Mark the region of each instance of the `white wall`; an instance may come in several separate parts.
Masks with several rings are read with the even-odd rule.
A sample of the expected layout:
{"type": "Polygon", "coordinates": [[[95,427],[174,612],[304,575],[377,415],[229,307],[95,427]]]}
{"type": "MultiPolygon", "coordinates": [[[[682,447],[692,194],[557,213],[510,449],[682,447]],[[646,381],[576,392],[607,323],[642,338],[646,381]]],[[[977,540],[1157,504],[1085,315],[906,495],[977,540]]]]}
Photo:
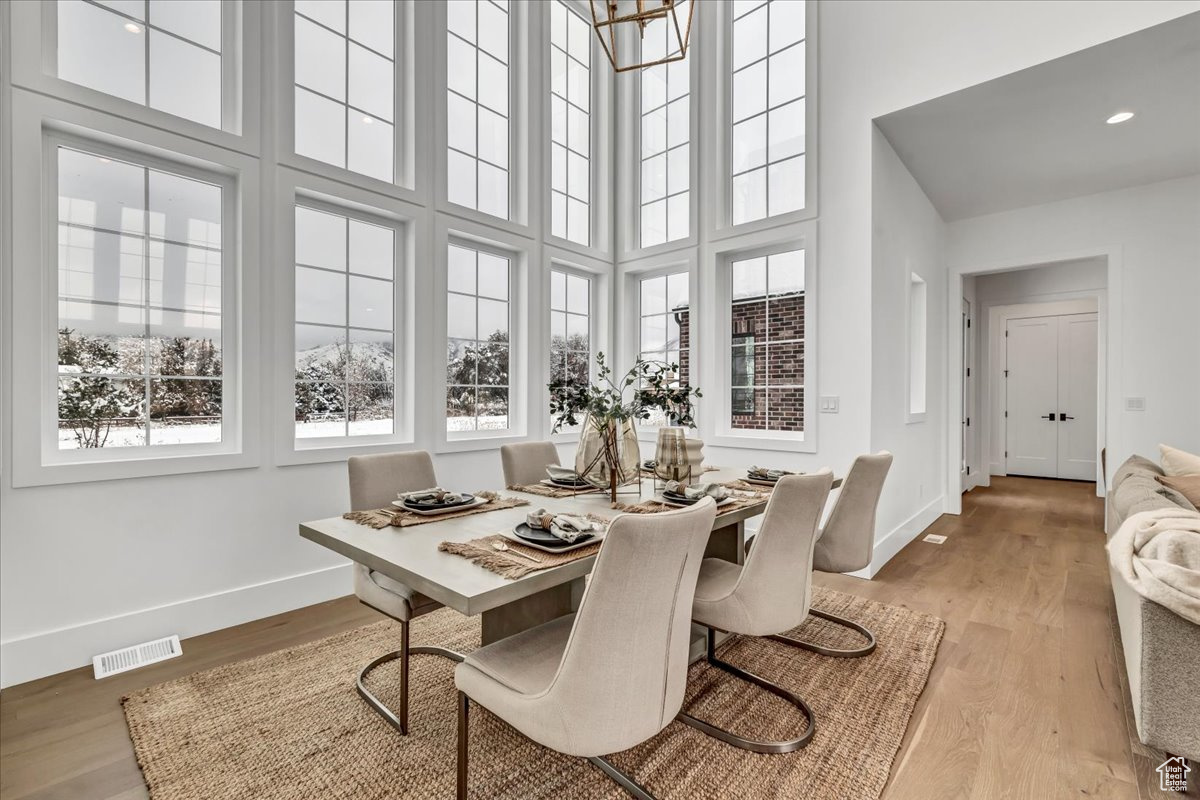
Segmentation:
{"type": "Polygon", "coordinates": [[[941,514],[942,509],[944,421],[947,407],[944,392],[946,308],[945,223],[881,132],[876,128],[872,135],[872,266],[871,451],[888,450],[897,456],[881,497],[877,520],[877,545],[873,572],[941,514]],[[926,413],[909,419],[909,285],[912,272],[926,280],[926,413]]]}
{"type": "MultiPolygon", "coordinates": [[[[189,636],[348,592],[348,575],[340,560],[297,537],[295,521],[335,513],[345,507],[344,468],[337,464],[279,467],[267,464],[249,470],[13,490],[8,475],[0,488],[0,683],[10,684],[83,664],[94,652],[174,631],[189,636]]],[[[843,471],[854,456],[891,437],[872,435],[873,330],[872,189],[874,117],[1200,9],[1200,2],[1147,2],[1133,3],[1017,2],[846,2],[822,4],[819,28],[820,139],[819,392],[841,397],[841,414],[819,417],[820,452],[789,461],[802,467],[824,463],[843,471]]],[[[495,452],[438,456],[437,469],[466,485],[494,482],[499,467],[495,452]]],[[[922,458],[933,439],[898,440],[893,479],[912,473],[927,486],[936,485],[939,473],[922,458]]],[[[897,520],[911,519],[927,501],[898,495],[890,489],[880,535],[889,535],[897,520]]],[[[733,450],[713,454],[724,463],[777,459],[780,454],[733,450]]],[[[1145,425],[1131,428],[1130,444],[1154,440],[1158,429],[1145,425]]],[[[1139,388],[1149,382],[1153,361],[1132,369],[1139,388]]],[[[1153,394],[1153,407],[1185,403],[1153,394]]],[[[1194,429],[1190,437],[1169,437],[1185,446],[1196,445],[1194,429]]],[[[930,386],[930,399],[945,391],[943,386],[930,386]]],[[[931,329],[931,348],[944,346],[931,329]]]]}
{"type": "MultiPolygon", "coordinates": [[[[1108,377],[1107,439],[1109,474],[1133,452],[1155,457],[1160,441],[1195,451],[1200,449],[1200,358],[1195,322],[1200,314],[1200,177],[1190,177],[954,222],[949,226],[948,257],[952,272],[977,271],[1070,258],[1070,254],[1108,252],[1108,377]],[[1145,411],[1125,411],[1126,397],[1145,397],[1145,411]]],[[[1073,266],[1078,281],[1097,283],[1088,266],[1073,266]]],[[[1063,290],[1066,285],[1043,276],[1039,288],[1063,290]]],[[[1002,281],[1002,292],[1012,288],[1002,281]]]]}
{"type": "Polygon", "coordinates": [[[977,472],[983,485],[990,483],[990,475],[1003,473],[1003,458],[1005,429],[1002,416],[1003,362],[996,358],[1002,344],[1003,327],[992,328],[991,309],[1002,306],[1031,304],[1035,309],[1041,304],[1084,298],[1094,301],[1093,310],[1099,310],[1099,300],[1106,294],[1107,276],[1107,261],[1101,257],[1075,260],[1028,269],[981,275],[973,279],[977,294],[975,354],[977,389],[972,416],[977,422],[974,428],[979,446],[972,461],[972,473],[977,472]]]}

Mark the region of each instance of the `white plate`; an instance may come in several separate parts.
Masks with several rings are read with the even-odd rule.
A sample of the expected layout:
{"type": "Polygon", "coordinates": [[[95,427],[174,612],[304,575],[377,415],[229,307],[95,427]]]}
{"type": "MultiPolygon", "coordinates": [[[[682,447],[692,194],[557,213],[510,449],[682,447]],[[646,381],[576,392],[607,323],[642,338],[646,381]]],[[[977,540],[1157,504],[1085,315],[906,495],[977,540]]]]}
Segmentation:
{"type": "Polygon", "coordinates": [[[556,554],[561,553],[568,552],[598,543],[603,541],[606,531],[600,531],[586,541],[581,543],[577,543],[563,547],[549,547],[525,540],[510,531],[501,531],[500,535],[511,541],[534,549],[556,554]]]}
{"type": "Polygon", "coordinates": [[[399,500],[392,501],[392,505],[401,509],[418,515],[427,516],[432,516],[468,510],[490,502],[488,498],[476,496],[474,500],[470,503],[441,509],[419,510],[404,505],[403,501],[399,500]]]}
{"type": "MultiPolygon", "coordinates": [[[[656,499],[663,504],[679,508],[685,508],[695,504],[686,504],[671,500],[662,495],[656,498],[656,499]]],[[[733,497],[729,497],[717,502],[717,509],[733,503],[737,499],[733,497]]]]}

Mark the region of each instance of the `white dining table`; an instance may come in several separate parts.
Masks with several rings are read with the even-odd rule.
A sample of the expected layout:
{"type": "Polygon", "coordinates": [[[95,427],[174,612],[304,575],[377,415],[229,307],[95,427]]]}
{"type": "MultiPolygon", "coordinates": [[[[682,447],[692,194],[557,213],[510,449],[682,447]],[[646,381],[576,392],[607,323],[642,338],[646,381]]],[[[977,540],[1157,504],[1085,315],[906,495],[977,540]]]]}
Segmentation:
{"type": "MultiPolygon", "coordinates": [[[[585,579],[595,563],[594,555],[510,579],[482,567],[466,558],[437,549],[445,541],[463,542],[506,531],[523,522],[530,511],[541,507],[553,513],[588,514],[614,517],[620,512],[611,508],[607,491],[557,498],[505,489],[500,493],[529,500],[529,505],[502,509],[404,527],[372,528],[338,516],[299,524],[299,535],[398,581],[466,616],[481,615],[481,643],[485,645],[577,610],[585,579]]],[[[704,556],[742,563],[745,557],[745,521],[764,512],[766,499],[717,515],[704,556]]],[[[623,486],[618,501],[631,504],[661,496],[652,479],[643,478],[639,485],[623,486]]],[[[746,477],[745,469],[724,469],[703,474],[704,482],[726,482],[746,477]]],[[[694,643],[694,656],[700,656],[703,640],[694,643]]]]}

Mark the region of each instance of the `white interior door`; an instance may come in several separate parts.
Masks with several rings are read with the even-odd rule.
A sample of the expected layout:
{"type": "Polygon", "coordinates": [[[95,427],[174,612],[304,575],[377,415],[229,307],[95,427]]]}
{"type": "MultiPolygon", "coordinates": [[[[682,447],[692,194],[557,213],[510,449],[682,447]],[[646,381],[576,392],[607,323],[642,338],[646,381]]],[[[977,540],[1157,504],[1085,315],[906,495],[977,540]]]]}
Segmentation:
{"type": "Polygon", "coordinates": [[[1006,409],[1006,471],[1010,474],[1044,477],[1058,477],[1058,424],[1057,419],[1059,318],[1051,316],[1009,320],[1006,329],[1007,354],[1006,409]]]}
{"type": "Polygon", "coordinates": [[[1097,346],[1098,320],[1096,314],[1080,314],[1059,317],[1058,414],[1058,477],[1079,480],[1096,481],[1097,384],[1097,346]]]}

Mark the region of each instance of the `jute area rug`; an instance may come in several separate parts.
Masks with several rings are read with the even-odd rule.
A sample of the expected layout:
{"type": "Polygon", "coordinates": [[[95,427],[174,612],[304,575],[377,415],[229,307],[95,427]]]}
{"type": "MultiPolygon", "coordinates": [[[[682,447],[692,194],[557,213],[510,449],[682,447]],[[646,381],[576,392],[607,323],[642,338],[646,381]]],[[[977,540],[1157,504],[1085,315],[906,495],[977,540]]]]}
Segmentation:
{"type": "MultiPolygon", "coordinates": [[[[435,656],[413,656],[409,736],[401,736],[366,707],[353,688],[358,669],[373,657],[398,647],[398,624],[383,621],[299,647],[220,667],[143,690],[125,699],[125,711],[136,753],[154,800],[450,798],[454,796],[456,715],[453,663],[435,656]]],[[[723,659],[782,684],[809,702],[818,722],[809,747],[787,755],[757,755],[719,742],[675,721],[653,739],[612,758],[659,798],[878,798],[934,660],[945,624],[938,618],[828,590],[814,589],[814,607],[857,620],[875,631],[879,644],[873,655],[860,659],[829,658],[761,639],[736,637],[720,650],[723,659]]],[[[474,798],[627,798],[623,791],[585,760],[561,755],[534,744],[473,703],[471,720],[470,795],[474,798]]],[[[754,738],[792,739],[803,728],[803,717],[791,705],[702,662],[690,668],[686,707],[693,715],[754,738]]],[[[436,644],[463,651],[479,646],[479,621],[446,609],[421,617],[413,623],[412,644],[436,644]]],[[[809,619],[793,635],[835,647],[858,646],[857,636],[817,619],[809,619]]],[[[399,684],[399,662],[390,662],[371,673],[372,690],[391,704],[399,684]]]]}

